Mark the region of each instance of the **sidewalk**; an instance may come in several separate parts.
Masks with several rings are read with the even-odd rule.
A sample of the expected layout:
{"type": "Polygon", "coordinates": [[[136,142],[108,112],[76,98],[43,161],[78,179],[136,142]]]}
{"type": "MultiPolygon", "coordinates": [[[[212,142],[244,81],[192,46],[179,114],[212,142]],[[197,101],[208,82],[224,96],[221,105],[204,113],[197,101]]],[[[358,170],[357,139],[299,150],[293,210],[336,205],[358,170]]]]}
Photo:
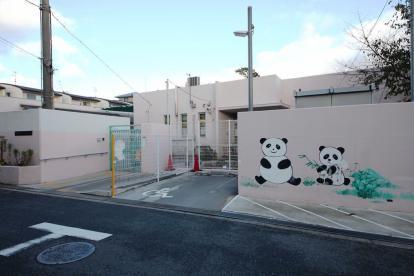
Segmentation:
{"type": "MultiPolygon", "coordinates": [[[[24,187],[40,190],[56,191],[76,193],[103,196],[110,196],[111,194],[112,177],[110,171],[106,171],[84,176],[41,184],[28,185],[24,185],[24,187]]],[[[144,186],[157,181],[157,176],[153,174],[144,174],[144,175],[133,173],[127,174],[117,174],[115,178],[118,180],[122,179],[122,181],[116,181],[116,190],[117,194],[123,193],[131,189],[144,186]]],[[[164,171],[160,173],[159,179],[161,180],[185,173],[187,171],[178,169],[173,171],[164,171]]]]}
{"type": "Polygon", "coordinates": [[[364,232],[410,239],[414,239],[414,213],[388,212],[373,209],[367,210],[363,210],[340,207],[330,206],[322,204],[318,205],[304,205],[294,204],[278,200],[272,201],[255,200],[238,195],[229,202],[222,210],[222,212],[245,214],[273,219],[298,222],[360,232],[364,232]]]}

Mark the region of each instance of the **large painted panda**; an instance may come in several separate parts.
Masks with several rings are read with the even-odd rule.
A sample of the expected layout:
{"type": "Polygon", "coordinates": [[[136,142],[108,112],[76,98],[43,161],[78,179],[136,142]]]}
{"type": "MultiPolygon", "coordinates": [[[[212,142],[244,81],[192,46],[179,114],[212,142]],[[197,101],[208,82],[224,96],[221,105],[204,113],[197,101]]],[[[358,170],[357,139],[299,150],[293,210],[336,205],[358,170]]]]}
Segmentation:
{"type": "Polygon", "coordinates": [[[317,178],[317,181],[322,184],[333,185],[350,185],[350,179],[345,177],[343,171],[346,167],[346,163],[343,159],[343,154],[345,151],[345,149],[341,147],[336,148],[330,147],[320,146],[319,149],[320,160],[322,165],[317,168],[317,172],[319,173],[320,177],[317,178]]]}
{"type": "Polygon", "coordinates": [[[289,183],[295,186],[301,184],[301,178],[293,178],[293,172],[291,162],[285,155],[287,151],[287,144],[288,140],[285,138],[261,138],[260,142],[262,145],[262,151],[264,155],[260,162],[260,176],[256,176],[255,179],[259,184],[263,184],[267,181],[278,184],[285,183],[289,183]]]}

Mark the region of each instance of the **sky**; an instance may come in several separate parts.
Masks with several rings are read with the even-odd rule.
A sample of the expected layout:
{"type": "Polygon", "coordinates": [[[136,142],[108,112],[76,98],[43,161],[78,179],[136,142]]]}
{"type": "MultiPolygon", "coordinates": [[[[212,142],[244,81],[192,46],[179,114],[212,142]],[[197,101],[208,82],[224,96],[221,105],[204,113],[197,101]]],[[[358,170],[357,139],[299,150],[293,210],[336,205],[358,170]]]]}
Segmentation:
{"type": "MultiPolygon", "coordinates": [[[[168,77],[176,85],[184,85],[188,74],[200,77],[202,84],[243,78],[234,72],[238,68],[247,66],[247,38],[234,37],[233,31],[247,30],[247,6],[253,6],[253,23],[255,27],[253,39],[253,66],[260,75],[276,74],[282,79],[343,71],[343,64],[352,61],[359,51],[349,34],[362,22],[366,27],[374,25],[386,1],[380,0],[216,0],[203,1],[177,0],[154,0],[150,1],[134,0],[111,1],[107,0],[50,0],[50,4],[56,16],[78,37],[138,92],[152,91],[165,88],[165,81],[168,77]]],[[[69,35],[56,21],[52,19],[53,45],[54,89],[82,95],[110,98],[133,90],[126,85],[93,56],[85,47],[69,35]]],[[[39,9],[23,0],[0,0],[0,37],[12,42],[37,56],[40,56],[40,34],[39,9]]],[[[41,87],[40,61],[34,57],[0,42],[0,82],[13,83],[37,88],[41,87]]],[[[392,14],[392,6],[387,6],[373,32],[380,32],[385,28],[384,23],[392,14]]],[[[39,0],[30,0],[38,5],[39,0]]]]}

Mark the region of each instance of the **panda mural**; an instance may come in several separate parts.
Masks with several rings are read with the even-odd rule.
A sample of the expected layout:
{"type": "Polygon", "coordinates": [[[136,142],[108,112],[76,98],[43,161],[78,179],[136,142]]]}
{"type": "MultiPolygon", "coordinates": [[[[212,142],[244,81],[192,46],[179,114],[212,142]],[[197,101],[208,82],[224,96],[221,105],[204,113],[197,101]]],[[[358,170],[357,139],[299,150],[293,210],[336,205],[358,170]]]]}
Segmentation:
{"type": "Polygon", "coordinates": [[[319,146],[319,154],[322,165],[317,168],[317,172],[320,174],[316,181],[322,184],[333,185],[347,185],[350,183],[350,179],[345,177],[343,171],[347,166],[345,160],[343,160],[343,156],[345,149],[341,147],[336,148],[332,147],[319,146]]]}
{"type": "Polygon", "coordinates": [[[301,183],[301,179],[293,177],[293,172],[291,162],[285,155],[287,151],[287,144],[288,140],[285,138],[261,138],[260,142],[262,145],[262,151],[264,155],[260,162],[260,176],[255,176],[255,180],[261,185],[267,181],[274,183],[281,184],[286,182],[296,186],[301,183]]]}

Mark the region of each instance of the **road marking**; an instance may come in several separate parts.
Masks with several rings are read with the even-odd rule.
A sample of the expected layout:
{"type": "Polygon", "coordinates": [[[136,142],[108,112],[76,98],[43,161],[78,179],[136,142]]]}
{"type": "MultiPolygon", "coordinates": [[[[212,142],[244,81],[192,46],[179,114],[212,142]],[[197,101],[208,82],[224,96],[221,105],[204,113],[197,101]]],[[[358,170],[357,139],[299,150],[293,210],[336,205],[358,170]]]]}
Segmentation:
{"type": "Polygon", "coordinates": [[[96,241],[102,240],[113,235],[105,233],[87,230],[79,228],[65,226],[44,222],[39,224],[33,225],[29,227],[34,229],[47,231],[51,233],[36,239],[31,240],[0,251],[0,255],[3,256],[8,257],[17,253],[34,245],[39,244],[45,241],[52,239],[57,239],[65,236],[69,236],[74,237],[96,241]]]}
{"type": "Polygon", "coordinates": [[[177,189],[178,189],[179,186],[176,186],[172,188],[163,188],[159,190],[151,190],[143,192],[142,195],[148,197],[153,197],[168,198],[172,198],[173,196],[168,195],[168,193],[177,189]]]}
{"type": "Polygon", "coordinates": [[[30,226],[30,228],[47,231],[50,232],[57,234],[61,234],[61,235],[74,237],[86,239],[95,241],[99,241],[111,236],[113,235],[111,234],[105,233],[87,230],[79,228],[64,226],[61,225],[44,222],[36,225],[30,226]]]}
{"type": "Polygon", "coordinates": [[[230,182],[237,180],[237,178],[235,177],[231,177],[233,178],[229,180],[219,184],[214,188],[216,189],[221,188],[221,187],[230,182]]]}
{"type": "Polygon", "coordinates": [[[265,206],[251,200],[242,196],[238,196],[243,199],[244,199],[249,202],[253,204],[257,205],[271,212],[278,214],[278,215],[283,217],[289,220],[294,221],[298,221],[285,215],[268,207],[265,206]]]}
{"type": "Polygon", "coordinates": [[[368,209],[371,211],[383,214],[384,215],[385,215],[395,218],[411,223],[413,223],[414,225],[414,221],[407,219],[394,215],[381,211],[373,209],[368,209]]]}
{"type": "Polygon", "coordinates": [[[34,245],[39,244],[45,241],[52,239],[57,239],[63,237],[64,235],[59,234],[55,233],[51,233],[46,235],[39,238],[35,239],[22,243],[19,244],[0,251],[0,255],[3,256],[8,257],[17,253],[34,245]]]}
{"type": "Polygon", "coordinates": [[[407,236],[411,238],[414,238],[414,236],[404,232],[398,230],[388,226],[378,223],[374,221],[369,220],[354,214],[341,210],[338,209],[324,204],[320,204],[320,205],[325,207],[348,215],[359,219],[373,224],[391,231],[407,236]]]}
{"type": "Polygon", "coordinates": [[[240,196],[238,195],[237,195],[231,199],[230,202],[228,202],[222,209],[223,212],[230,204],[231,206],[231,202],[232,204],[234,200],[240,196]]]}
{"type": "Polygon", "coordinates": [[[318,217],[331,223],[346,229],[351,230],[355,230],[350,227],[344,225],[340,223],[334,221],[330,219],[320,215],[308,210],[302,208],[286,202],[278,200],[276,200],[276,201],[289,206],[297,209],[307,213],[318,217]]]}

